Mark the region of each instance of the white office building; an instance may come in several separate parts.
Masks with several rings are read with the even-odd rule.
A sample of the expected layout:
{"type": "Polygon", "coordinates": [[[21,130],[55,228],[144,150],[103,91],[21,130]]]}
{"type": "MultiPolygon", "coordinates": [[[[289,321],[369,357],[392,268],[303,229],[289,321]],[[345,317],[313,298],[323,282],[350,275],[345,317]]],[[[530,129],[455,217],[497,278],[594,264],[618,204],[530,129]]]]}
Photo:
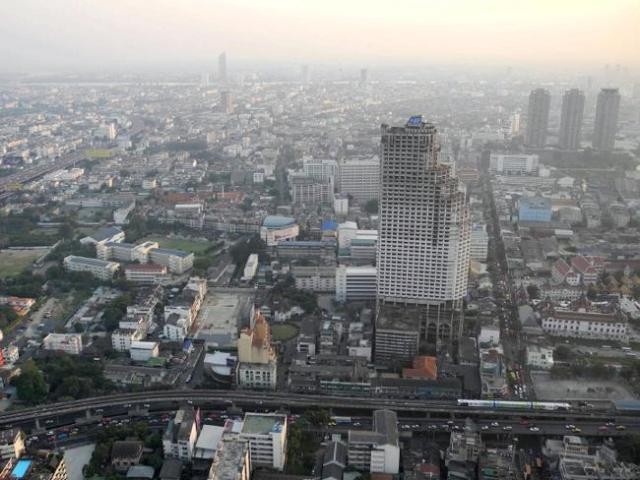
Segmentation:
{"type": "Polygon", "coordinates": [[[490,159],[490,172],[501,175],[534,175],[538,173],[539,165],[539,159],[538,155],[532,154],[528,155],[522,154],[491,154],[490,159]]]}
{"type": "Polygon", "coordinates": [[[339,174],[339,170],[337,162],[331,159],[316,159],[312,157],[306,156],[303,159],[303,171],[305,176],[319,180],[330,180],[335,183],[339,174]]]}
{"type": "Polygon", "coordinates": [[[483,262],[487,260],[489,239],[485,224],[474,224],[471,229],[470,238],[470,257],[475,260],[481,261],[483,262]]]}
{"type": "Polygon", "coordinates": [[[283,471],[286,460],[287,416],[285,415],[272,413],[246,413],[239,438],[249,440],[250,460],[253,467],[265,467],[283,471]]]}
{"type": "Polygon", "coordinates": [[[376,156],[372,158],[358,159],[345,159],[339,163],[339,192],[350,195],[360,203],[365,203],[370,200],[378,198],[380,182],[380,159],[376,156]]]}
{"type": "Polygon", "coordinates": [[[341,302],[374,300],[376,297],[376,284],[377,272],[376,267],[370,266],[350,266],[340,265],[335,271],[335,285],[336,301],[341,302]]]}

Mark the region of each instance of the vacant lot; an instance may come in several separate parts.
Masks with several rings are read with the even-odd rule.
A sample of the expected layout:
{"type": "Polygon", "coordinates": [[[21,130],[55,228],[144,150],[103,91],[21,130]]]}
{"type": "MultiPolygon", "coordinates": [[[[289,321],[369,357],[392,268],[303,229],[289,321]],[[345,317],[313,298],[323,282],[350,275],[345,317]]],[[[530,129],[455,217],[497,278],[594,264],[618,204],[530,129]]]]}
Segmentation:
{"type": "Polygon", "coordinates": [[[41,256],[44,252],[40,251],[24,250],[2,250],[0,253],[0,278],[4,278],[17,275],[32,264],[35,260],[41,256]]]}
{"type": "Polygon", "coordinates": [[[627,390],[624,386],[613,381],[581,379],[577,380],[566,379],[558,380],[552,380],[548,374],[540,372],[531,374],[536,394],[538,400],[558,401],[559,400],[619,400],[634,399],[633,394],[627,390]]]}
{"type": "Polygon", "coordinates": [[[197,254],[203,252],[213,244],[204,240],[184,238],[182,237],[167,237],[154,235],[142,239],[145,241],[153,241],[159,243],[160,247],[170,249],[176,249],[194,253],[197,254]]]}
{"type": "Polygon", "coordinates": [[[273,341],[286,341],[292,338],[298,334],[299,330],[297,326],[290,324],[285,323],[283,324],[273,324],[271,327],[271,332],[273,341]]]}

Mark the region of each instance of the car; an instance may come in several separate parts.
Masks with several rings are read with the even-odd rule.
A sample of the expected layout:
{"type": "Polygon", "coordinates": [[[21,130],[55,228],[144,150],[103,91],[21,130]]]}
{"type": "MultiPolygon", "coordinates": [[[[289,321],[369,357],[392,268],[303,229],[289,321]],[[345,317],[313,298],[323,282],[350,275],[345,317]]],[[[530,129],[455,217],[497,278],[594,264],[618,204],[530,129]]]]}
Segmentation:
{"type": "Polygon", "coordinates": [[[521,419],[520,422],[521,425],[526,426],[529,424],[528,420],[526,419],[521,419]]]}
{"type": "Polygon", "coordinates": [[[608,427],[614,427],[615,425],[615,423],[613,422],[607,422],[605,425],[608,427]]]}
{"type": "Polygon", "coordinates": [[[490,427],[487,425],[485,425],[481,427],[481,431],[482,430],[484,431],[489,430],[490,427]]]}
{"type": "Polygon", "coordinates": [[[608,426],[604,425],[599,427],[598,426],[598,431],[608,431],[608,426]]]}
{"type": "Polygon", "coordinates": [[[447,421],[447,425],[453,425],[456,423],[452,420],[448,420],[450,421],[447,421]]]}
{"type": "Polygon", "coordinates": [[[361,423],[359,422],[354,422],[353,425],[357,427],[361,426],[361,423]]]}
{"type": "Polygon", "coordinates": [[[571,424],[567,424],[569,425],[565,425],[565,429],[568,430],[572,430],[576,428],[575,425],[571,424]]]}
{"type": "Polygon", "coordinates": [[[490,426],[496,428],[494,427],[498,427],[500,426],[499,423],[494,421],[494,422],[491,423],[490,426]]]}
{"type": "Polygon", "coordinates": [[[509,426],[504,426],[503,429],[505,431],[510,431],[512,430],[512,426],[511,426],[507,425],[509,426]]]}
{"type": "Polygon", "coordinates": [[[572,432],[575,433],[580,433],[583,431],[578,427],[576,427],[572,429],[572,432]]]}
{"type": "Polygon", "coordinates": [[[535,426],[532,426],[528,429],[532,432],[539,432],[540,430],[540,428],[535,426]]]}
{"type": "Polygon", "coordinates": [[[436,425],[429,425],[428,428],[430,430],[435,430],[439,427],[436,425]]]}
{"type": "Polygon", "coordinates": [[[623,425],[617,425],[616,428],[616,430],[621,431],[626,430],[626,427],[623,425]]]}

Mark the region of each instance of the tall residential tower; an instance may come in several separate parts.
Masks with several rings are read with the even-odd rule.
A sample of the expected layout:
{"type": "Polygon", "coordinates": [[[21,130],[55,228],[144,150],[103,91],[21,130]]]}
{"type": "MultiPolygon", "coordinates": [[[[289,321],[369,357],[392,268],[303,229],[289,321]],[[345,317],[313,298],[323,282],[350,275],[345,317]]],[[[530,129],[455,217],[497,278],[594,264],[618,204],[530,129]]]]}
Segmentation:
{"type": "Polygon", "coordinates": [[[585,99],[585,95],[581,90],[575,89],[565,91],[562,101],[560,128],[559,135],[559,147],[566,150],[577,150],[580,146],[580,141],[585,99]]]}
{"type": "Polygon", "coordinates": [[[381,181],[379,203],[379,237],[377,253],[377,281],[376,362],[392,363],[410,360],[423,343],[438,346],[456,341],[462,330],[462,300],[466,293],[470,254],[470,216],[464,186],[452,172],[452,167],[439,161],[439,144],[437,131],[434,125],[423,121],[422,116],[412,116],[404,127],[381,126],[381,181]]]}
{"type": "Polygon", "coordinates": [[[613,150],[615,143],[615,136],[617,128],[618,117],[620,102],[620,95],[617,88],[603,88],[599,94],[597,100],[593,139],[592,144],[594,149],[602,151],[608,151],[613,150]]]}
{"type": "Polygon", "coordinates": [[[218,57],[218,81],[221,83],[225,83],[227,80],[227,61],[226,52],[222,52],[218,57]]]}
{"type": "Polygon", "coordinates": [[[525,144],[530,147],[537,148],[541,148],[545,146],[548,125],[550,102],[550,94],[548,90],[544,89],[536,89],[530,92],[529,98],[525,144]]]}

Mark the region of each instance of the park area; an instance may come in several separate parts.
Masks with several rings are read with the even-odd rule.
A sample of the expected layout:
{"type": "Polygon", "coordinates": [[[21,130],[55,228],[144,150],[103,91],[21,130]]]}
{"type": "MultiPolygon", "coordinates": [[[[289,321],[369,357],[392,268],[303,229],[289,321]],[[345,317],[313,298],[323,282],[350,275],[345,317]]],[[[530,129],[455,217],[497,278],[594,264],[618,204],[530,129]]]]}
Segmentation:
{"type": "Polygon", "coordinates": [[[291,339],[297,335],[299,331],[298,327],[292,324],[286,323],[281,324],[275,324],[271,326],[271,335],[273,341],[286,341],[291,339]]]}
{"type": "Polygon", "coordinates": [[[197,255],[204,252],[214,244],[203,239],[196,239],[174,236],[150,235],[140,241],[147,241],[158,242],[161,248],[183,250],[181,251],[192,252],[197,255]]]}
{"type": "Polygon", "coordinates": [[[32,264],[36,260],[45,253],[40,250],[0,250],[0,278],[5,278],[17,275],[32,264]]]}

